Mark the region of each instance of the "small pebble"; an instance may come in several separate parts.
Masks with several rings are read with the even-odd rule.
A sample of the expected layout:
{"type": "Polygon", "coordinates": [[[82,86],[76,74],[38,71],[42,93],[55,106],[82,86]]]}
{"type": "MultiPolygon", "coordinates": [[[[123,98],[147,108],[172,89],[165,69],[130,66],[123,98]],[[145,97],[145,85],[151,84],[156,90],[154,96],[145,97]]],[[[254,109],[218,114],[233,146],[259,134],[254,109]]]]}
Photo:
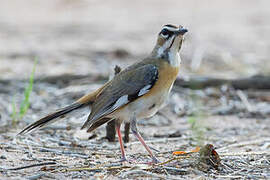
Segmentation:
{"type": "Polygon", "coordinates": [[[0,159],[7,159],[6,156],[2,155],[1,154],[0,159]]]}

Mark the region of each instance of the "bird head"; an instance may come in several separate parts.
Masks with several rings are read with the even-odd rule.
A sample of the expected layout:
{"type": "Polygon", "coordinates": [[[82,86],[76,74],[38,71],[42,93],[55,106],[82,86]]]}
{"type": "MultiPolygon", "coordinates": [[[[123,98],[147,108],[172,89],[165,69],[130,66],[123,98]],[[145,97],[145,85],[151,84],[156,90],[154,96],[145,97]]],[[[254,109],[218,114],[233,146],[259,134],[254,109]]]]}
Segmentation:
{"type": "Polygon", "coordinates": [[[183,41],[183,37],[186,32],[188,32],[189,31],[181,26],[181,25],[177,27],[177,26],[169,24],[165,25],[164,25],[158,35],[158,37],[156,45],[154,49],[153,53],[159,57],[166,56],[166,54],[170,52],[174,54],[175,53],[179,52],[180,49],[183,41]]]}

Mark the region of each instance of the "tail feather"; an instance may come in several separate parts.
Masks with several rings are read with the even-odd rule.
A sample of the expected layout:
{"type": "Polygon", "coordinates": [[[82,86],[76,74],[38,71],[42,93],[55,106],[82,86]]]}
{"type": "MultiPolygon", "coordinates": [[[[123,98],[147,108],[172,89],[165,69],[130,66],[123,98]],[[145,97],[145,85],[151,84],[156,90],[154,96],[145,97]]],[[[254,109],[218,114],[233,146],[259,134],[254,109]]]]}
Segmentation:
{"type": "Polygon", "coordinates": [[[98,121],[92,124],[87,130],[87,132],[91,132],[102,125],[114,119],[110,118],[103,118],[98,121]]]}
{"type": "Polygon", "coordinates": [[[50,123],[57,118],[61,116],[71,112],[76,109],[78,109],[84,106],[85,106],[85,104],[76,102],[76,103],[71,104],[71,105],[61,109],[44,117],[37,121],[31,124],[22,130],[18,135],[23,135],[32,131],[36,129],[37,129],[41,128],[50,123]]]}

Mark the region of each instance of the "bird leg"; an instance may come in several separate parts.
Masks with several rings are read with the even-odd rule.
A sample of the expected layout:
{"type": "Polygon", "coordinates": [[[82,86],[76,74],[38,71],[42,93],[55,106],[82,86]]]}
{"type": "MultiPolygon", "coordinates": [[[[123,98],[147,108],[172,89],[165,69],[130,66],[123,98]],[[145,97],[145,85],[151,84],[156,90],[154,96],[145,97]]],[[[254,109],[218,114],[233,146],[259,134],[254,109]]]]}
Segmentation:
{"type": "Polygon", "coordinates": [[[120,128],[121,124],[120,123],[116,123],[116,129],[118,136],[120,146],[121,154],[122,156],[121,161],[127,161],[125,154],[124,145],[123,144],[120,128]]]}
{"type": "Polygon", "coordinates": [[[160,161],[155,157],[150,149],[147,145],[142,137],[139,132],[138,132],[136,123],[137,123],[135,115],[134,115],[132,119],[131,120],[131,128],[132,132],[141,143],[143,145],[150,155],[152,159],[152,162],[155,163],[159,163],[160,161]]]}

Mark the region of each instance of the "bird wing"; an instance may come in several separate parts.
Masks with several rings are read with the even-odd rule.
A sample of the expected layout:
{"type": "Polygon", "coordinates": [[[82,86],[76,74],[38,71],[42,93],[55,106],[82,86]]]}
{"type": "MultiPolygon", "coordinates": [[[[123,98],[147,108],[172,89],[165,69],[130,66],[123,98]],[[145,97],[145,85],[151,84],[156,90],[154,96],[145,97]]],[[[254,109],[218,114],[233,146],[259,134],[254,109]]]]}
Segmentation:
{"type": "Polygon", "coordinates": [[[145,64],[147,65],[136,66],[132,68],[130,67],[116,75],[107,85],[102,91],[96,99],[92,106],[91,114],[89,116],[87,120],[84,124],[82,128],[89,127],[100,119],[104,117],[127,104],[131,102],[145,94],[153,87],[158,78],[158,68],[151,64],[145,64]]]}

